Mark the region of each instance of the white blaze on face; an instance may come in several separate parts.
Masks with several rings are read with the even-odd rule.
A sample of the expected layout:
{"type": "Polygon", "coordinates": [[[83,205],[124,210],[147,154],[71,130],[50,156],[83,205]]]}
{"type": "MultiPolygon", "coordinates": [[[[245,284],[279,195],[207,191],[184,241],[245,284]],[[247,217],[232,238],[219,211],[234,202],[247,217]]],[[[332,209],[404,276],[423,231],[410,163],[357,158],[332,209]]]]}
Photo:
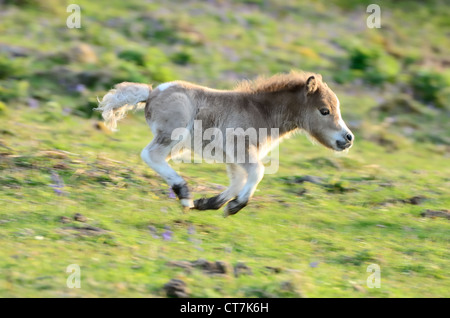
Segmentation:
{"type": "Polygon", "coordinates": [[[168,88],[176,84],[177,83],[171,82],[168,82],[160,84],[157,88],[161,91],[163,91],[168,88]]]}
{"type": "Polygon", "coordinates": [[[345,123],[342,118],[340,110],[340,102],[335,93],[334,95],[335,97],[337,102],[336,106],[336,110],[338,117],[338,131],[334,131],[333,133],[329,135],[330,139],[330,142],[331,146],[337,150],[340,150],[336,148],[336,142],[338,141],[346,143],[346,137],[345,137],[350,131],[345,123]]]}
{"type": "Polygon", "coordinates": [[[340,102],[336,94],[334,94],[336,98],[337,102],[337,108],[336,106],[338,117],[339,115],[338,123],[341,128],[342,135],[343,134],[349,132],[349,130],[342,118],[340,110],[340,102]]]}

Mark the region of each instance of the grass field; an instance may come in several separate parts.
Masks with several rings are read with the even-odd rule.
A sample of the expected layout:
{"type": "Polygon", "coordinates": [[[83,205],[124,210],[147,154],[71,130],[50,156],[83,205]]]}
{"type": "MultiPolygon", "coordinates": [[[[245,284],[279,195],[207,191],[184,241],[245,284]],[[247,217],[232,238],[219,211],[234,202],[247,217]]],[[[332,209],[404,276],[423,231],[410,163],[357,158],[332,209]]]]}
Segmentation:
{"type": "MultiPolygon", "coordinates": [[[[382,2],[382,29],[365,28],[367,4],[353,1],[316,1],[306,4],[295,1],[172,1],[167,4],[139,1],[81,2],[82,28],[66,29],[67,1],[25,0],[0,4],[0,297],[167,297],[164,285],[174,278],[183,280],[189,297],[449,297],[450,185],[449,69],[449,7],[435,0],[422,7],[416,1],[382,2]],[[287,71],[294,68],[319,72],[340,98],[343,118],[355,134],[355,144],[347,155],[337,155],[298,134],[280,144],[279,172],[265,176],[249,205],[233,217],[223,218],[222,211],[195,211],[184,213],[166,184],[140,160],[140,150],[153,138],[141,112],[128,115],[115,134],[107,131],[94,111],[96,99],[119,81],[159,83],[179,78],[219,88],[232,88],[237,80],[287,71]],[[76,263],[81,269],[81,288],[68,288],[66,267],[76,263]],[[380,288],[369,288],[367,267],[372,264],[380,266],[380,288]],[[428,210],[442,212],[433,218],[424,213],[428,210]],[[221,262],[221,268],[212,273],[215,262],[221,262]],[[209,261],[203,267],[195,260],[209,261]]],[[[229,183],[223,164],[173,164],[187,180],[196,198],[218,194],[229,183]]]]}

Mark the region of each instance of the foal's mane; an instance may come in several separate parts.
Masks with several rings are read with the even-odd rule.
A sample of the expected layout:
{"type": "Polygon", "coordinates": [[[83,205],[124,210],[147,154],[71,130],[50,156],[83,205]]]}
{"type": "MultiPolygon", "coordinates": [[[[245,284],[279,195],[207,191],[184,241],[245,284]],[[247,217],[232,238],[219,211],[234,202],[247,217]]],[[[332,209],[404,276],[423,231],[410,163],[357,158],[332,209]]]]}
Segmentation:
{"type": "Polygon", "coordinates": [[[321,75],[309,72],[297,71],[292,71],[288,73],[277,74],[270,77],[260,76],[253,80],[245,80],[238,83],[234,90],[234,91],[248,93],[269,93],[281,91],[288,91],[296,89],[299,89],[305,85],[307,80],[311,76],[315,76],[321,80],[321,75]]]}

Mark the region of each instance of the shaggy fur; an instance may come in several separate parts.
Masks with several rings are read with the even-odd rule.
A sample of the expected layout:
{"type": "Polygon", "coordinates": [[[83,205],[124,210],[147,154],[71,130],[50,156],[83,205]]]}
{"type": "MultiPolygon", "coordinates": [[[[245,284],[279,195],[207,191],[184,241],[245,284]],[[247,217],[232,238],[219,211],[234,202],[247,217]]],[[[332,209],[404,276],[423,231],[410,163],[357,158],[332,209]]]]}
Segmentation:
{"type": "Polygon", "coordinates": [[[253,80],[244,80],[237,84],[234,90],[239,92],[255,94],[258,93],[268,93],[301,89],[305,84],[309,77],[314,76],[321,80],[322,79],[321,75],[309,72],[299,72],[294,70],[287,74],[279,74],[269,77],[261,76],[253,80]]]}

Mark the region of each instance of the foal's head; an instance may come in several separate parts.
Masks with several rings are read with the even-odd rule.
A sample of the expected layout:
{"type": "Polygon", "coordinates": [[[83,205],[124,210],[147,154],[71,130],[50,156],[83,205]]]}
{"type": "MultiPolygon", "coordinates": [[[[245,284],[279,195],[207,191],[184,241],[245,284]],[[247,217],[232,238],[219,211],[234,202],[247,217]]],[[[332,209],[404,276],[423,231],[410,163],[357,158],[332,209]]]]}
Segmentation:
{"type": "Polygon", "coordinates": [[[315,139],[325,146],[337,151],[341,151],[349,148],[353,145],[354,136],[342,119],[340,111],[340,102],[336,95],[322,80],[320,76],[313,75],[308,78],[305,85],[305,98],[306,102],[303,122],[303,128],[315,139]]]}

